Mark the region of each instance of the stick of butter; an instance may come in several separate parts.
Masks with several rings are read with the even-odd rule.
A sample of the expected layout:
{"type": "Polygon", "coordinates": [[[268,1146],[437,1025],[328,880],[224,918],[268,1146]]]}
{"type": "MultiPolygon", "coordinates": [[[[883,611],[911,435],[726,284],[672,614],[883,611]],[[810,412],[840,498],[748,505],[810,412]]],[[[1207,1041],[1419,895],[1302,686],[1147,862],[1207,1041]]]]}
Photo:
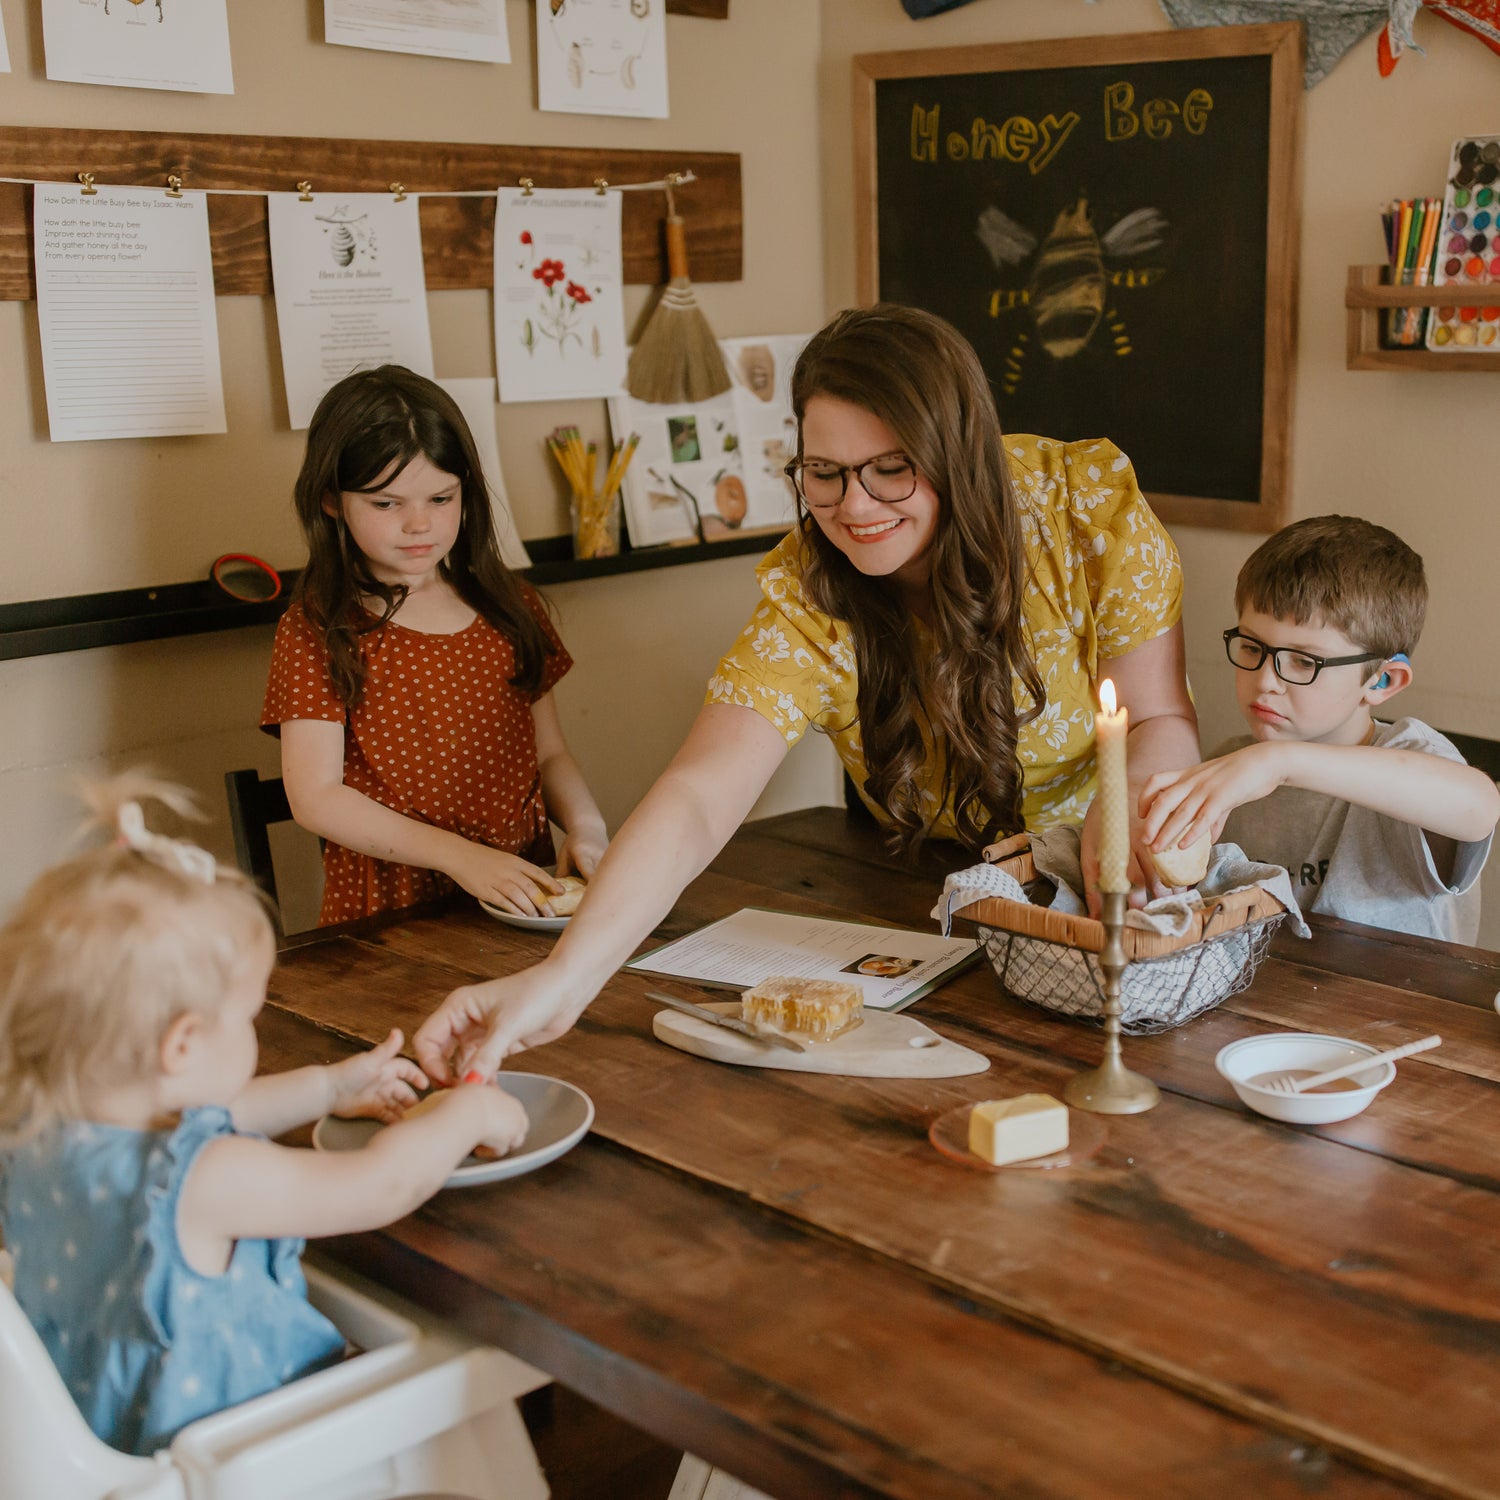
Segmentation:
{"type": "Polygon", "coordinates": [[[1046,1094],[1028,1094],[1008,1099],[984,1101],[974,1105],[969,1116],[969,1150],[993,1165],[1002,1165],[1053,1153],[1067,1148],[1069,1136],[1067,1106],[1046,1094]]]}

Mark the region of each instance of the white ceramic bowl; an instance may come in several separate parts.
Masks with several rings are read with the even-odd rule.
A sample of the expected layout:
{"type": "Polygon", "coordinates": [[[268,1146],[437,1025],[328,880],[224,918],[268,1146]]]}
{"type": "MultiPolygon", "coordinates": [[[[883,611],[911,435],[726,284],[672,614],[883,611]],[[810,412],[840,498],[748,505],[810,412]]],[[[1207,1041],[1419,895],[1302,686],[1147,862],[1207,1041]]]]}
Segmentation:
{"type": "Polygon", "coordinates": [[[1220,1050],[1215,1059],[1215,1067],[1249,1108],[1271,1118],[1299,1124],[1320,1124],[1348,1119],[1361,1112],[1396,1075],[1395,1065],[1387,1061],[1344,1080],[1360,1087],[1307,1094],[1283,1094],[1248,1081],[1259,1076],[1302,1070],[1327,1071],[1362,1057],[1374,1057],[1380,1049],[1332,1035],[1305,1033],[1273,1033],[1233,1042],[1220,1050]]]}

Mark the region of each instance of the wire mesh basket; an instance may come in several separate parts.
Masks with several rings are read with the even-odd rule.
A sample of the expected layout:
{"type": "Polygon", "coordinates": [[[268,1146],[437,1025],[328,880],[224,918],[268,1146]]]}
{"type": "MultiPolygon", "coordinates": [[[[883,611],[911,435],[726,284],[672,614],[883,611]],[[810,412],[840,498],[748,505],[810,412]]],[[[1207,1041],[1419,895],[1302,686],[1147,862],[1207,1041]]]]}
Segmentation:
{"type": "MultiPolygon", "coordinates": [[[[1208,1010],[1248,986],[1286,912],[1279,900],[1257,886],[1207,899],[1187,932],[1175,938],[1126,926],[1122,936],[1129,963],[1122,978],[1122,1031],[1132,1035],[1169,1030],[1208,1010]]],[[[976,924],[986,954],[1006,995],[1058,1014],[1099,1022],[1102,1014],[1104,981],[1097,957],[1106,940],[1103,922],[1029,903],[988,896],[953,913],[976,924]]],[[[1050,882],[1039,882],[1027,838],[1023,834],[985,852],[1031,894],[1051,891],[1050,882]]]]}

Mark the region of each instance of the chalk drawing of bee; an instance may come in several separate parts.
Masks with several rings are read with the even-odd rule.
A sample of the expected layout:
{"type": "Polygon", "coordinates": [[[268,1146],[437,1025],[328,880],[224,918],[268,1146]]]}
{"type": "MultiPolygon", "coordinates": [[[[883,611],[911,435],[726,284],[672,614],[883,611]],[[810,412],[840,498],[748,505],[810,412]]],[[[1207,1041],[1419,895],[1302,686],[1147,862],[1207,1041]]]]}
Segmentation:
{"type": "MultiPolygon", "coordinates": [[[[1102,320],[1107,322],[1117,357],[1131,354],[1131,343],[1123,319],[1107,298],[1110,287],[1133,289],[1149,286],[1165,275],[1165,267],[1107,265],[1112,261],[1133,260],[1162,246],[1169,225],[1161,211],[1147,206],[1129,213],[1100,236],[1090,216],[1086,195],[1081,192],[1076,202],[1060,212],[1039,250],[1037,236],[995,206],[986,207],[979,216],[975,232],[997,269],[1019,265],[1035,253],[1029,281],[1023,289],[998,289],[991,294],[988,310],[992,318],[1022,307],[1029,310],[1038,342],[1056,361],[1072,358],[1088,345],[1102,320]]],[[[1019,332],[1001,371],[1001,394],[1013,395],[1020,387],[1030,335],[1019,332]]]]}

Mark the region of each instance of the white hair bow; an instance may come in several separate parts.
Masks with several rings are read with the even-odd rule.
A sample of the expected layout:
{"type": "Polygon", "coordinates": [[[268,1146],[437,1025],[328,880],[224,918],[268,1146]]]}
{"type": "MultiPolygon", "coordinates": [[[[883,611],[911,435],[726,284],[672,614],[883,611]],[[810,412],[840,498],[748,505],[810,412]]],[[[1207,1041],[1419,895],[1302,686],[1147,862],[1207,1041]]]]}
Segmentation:
{"type": "Polygon", "coordinates": [[[120,843],[166,867],[210,885],[215,883],[218,863],[209,852],[191,843],[152,833],[147,828],[139,802],[129,801],[120,806],[115,820],[120,843]]]}

